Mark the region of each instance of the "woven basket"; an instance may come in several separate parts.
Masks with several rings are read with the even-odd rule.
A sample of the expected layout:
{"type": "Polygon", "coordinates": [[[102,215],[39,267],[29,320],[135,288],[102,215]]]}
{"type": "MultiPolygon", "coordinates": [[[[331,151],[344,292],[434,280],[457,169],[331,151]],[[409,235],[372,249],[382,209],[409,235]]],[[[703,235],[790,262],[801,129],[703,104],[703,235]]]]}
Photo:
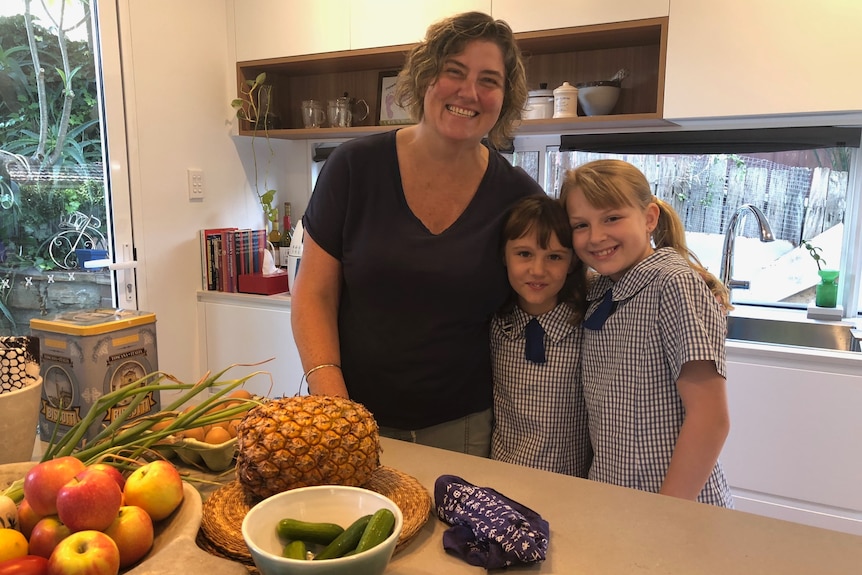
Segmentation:
{"type": "MultiPolygon", "coordinates": [[[[203,503],[201,527],[196,538],[198,546],[213,554],[240,562],[250,567],[250,571],[254,572],[252,557],[244,541],[241,530],[242,521],[247,513],[260,499],[247,493],[238,481],[234,480],[213,492],[203,503]]],[[[381,494],[391,499],[399,506],[403,516],[403,528],[394,553],[399,552],[418,532],[427,520],[431,509],[431,497],[427,490],[413,477],[388,466],[380,466],[372,475],[370,479],[363,487],[381,494]]]]}

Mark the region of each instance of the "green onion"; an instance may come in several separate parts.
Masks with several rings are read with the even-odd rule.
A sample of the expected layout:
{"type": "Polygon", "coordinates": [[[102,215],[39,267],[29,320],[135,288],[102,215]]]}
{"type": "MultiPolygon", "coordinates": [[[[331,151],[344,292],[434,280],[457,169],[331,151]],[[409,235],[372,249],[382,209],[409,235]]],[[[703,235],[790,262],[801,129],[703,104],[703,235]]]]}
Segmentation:
{"type": "MultiPolygon", "coordinates": [[[[56,442],[56,428],[40,461],[45,461],[63,456],[74,456],[88,465],[101,460],[128,470],[130,464],[145,453],[154,451],[151,447],[169,436],[194,428],[233,420],[247,412],[249,403],[258,404],[255,400],[224,397],[256,375],[270,373],[258,370],[241,378],[220,380],[228,370],[241,364],[234,364],[213,375],[208,372],[202,379],[193,384],[183,383],[172,375],[159,371],[148,374],[138,380],[104,395],[95,402],[84,417],[56,442]],[[164,409],[154,414],[139,417],[130,422],[125,421],[138,405],[153,391],[184,390],[183,394],[164,409]],[[104,418],[106,412],[126,401],[128,405],[121,411],[118,417],[103,429],[91,440],[79,445],[92,424],[104,418]],[[184,413],[177,412],[179,408],[205,390],[216,390],[196,406],[184,413]],[[175,418],[167,427],[157,431],[151,431],[152,426],[166,418],[175,418]],[[230,402],[239,403],[211,412],[213,408],[230,402]]],[[[23,477],[12,483],[3,493],[18,504],[23,498],[23,477]]]]}

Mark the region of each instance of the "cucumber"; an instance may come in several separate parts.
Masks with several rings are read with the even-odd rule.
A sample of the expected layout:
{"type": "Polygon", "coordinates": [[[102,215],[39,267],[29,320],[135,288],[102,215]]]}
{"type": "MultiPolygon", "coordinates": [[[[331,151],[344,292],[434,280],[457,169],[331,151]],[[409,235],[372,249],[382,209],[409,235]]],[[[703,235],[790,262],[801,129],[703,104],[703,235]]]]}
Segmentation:
{"type": "Polygon", "coordinates": [[[326,559],[331,559],[341,557],[356,547],[373,515],[365,515],[355,521],[337,537],[322,551],[314,557],[315,560],[326,559]]]}
{"type": "Polygon", "coordinates": [[[381,543],[392,534],[395,521],[395,517],[392,511],[386,508],[382,508],[374,513],[356,547],[356,552],[360,553],[369,549],[381,543]]]}
{"type": "Polygon", "coordinates": [[[307,542],[317,543],[323,545],[327,545],[339,536],[344,530],[342,526],[332,523],[316,523],[287,518],[280,521],[277,526],[277,532],[280,537],[288,541],[301,540],[307,542]]]}
{"type": "Polygon", "coordinates": [[[305,542],[301,540],[293,540],[284,547],[283,557],[288,558],[302,560],[307,560],[307,548],[305,542]]]}

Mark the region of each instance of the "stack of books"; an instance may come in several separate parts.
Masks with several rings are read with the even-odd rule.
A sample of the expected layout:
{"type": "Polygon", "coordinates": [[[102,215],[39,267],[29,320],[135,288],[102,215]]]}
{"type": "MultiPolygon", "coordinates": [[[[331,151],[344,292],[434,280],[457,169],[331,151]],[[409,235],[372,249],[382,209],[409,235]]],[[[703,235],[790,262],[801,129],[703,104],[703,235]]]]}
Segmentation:
{"type": "Polygon", "coordinates": [[[266,230],[258,230],[231,228],[213,228],[200,230],[200,236],[202,271],[202,288],[209,291],[239,292],[239,276],[246,274],[261,274],[263,269],[264,253],[266,246],[266,230]]]}

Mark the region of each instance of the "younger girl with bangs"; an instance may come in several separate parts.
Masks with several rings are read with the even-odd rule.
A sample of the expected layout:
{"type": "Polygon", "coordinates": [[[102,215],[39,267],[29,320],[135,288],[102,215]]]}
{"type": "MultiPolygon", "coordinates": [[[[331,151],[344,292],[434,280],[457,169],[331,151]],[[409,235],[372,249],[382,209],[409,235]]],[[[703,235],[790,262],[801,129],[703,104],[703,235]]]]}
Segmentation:
{"type": "Polygon", "coordinates": [[[492,437],[492,458],[508,462],[580,477],[586,477],[591,457],[586,411],[579,375],[581,329],[585,292],[584,267],[573,255],[571,231],[564,208],[561,203],[543,194],[522,199],[510,211],[503,227],[502,249],[511,290],[510,298],[492,320],[491,347],[494,376],[494,405],[495,425],[492,437]]]}
{"type": "Polygon", "coordinates": [[[589,473],[590,479],[731,508],[732,498],[718,457],[730,428],[725,387],[726,367],[725,344],[726,328],[725,309],[729,304],[722,286],[686,249],[683,225],[671,207],[653,195],[646,177],[633,165],[617,160],[592,161],[566,173],[560,194],[567,211],[576,255],[598,274],[587,293],[588,307],[583,325],[582,378],[594,456],[589,473]]]}

